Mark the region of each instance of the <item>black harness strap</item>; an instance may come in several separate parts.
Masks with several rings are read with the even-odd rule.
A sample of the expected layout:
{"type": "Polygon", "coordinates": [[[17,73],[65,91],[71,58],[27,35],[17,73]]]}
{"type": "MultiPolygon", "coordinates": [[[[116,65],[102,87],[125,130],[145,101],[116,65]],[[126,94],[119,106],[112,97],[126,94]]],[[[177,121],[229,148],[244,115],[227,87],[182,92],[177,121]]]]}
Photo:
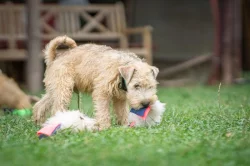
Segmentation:
{"type": "Polygon", "coordinates": [[[118,86],[119,88],[120,89],[121,89],[127,92],[127,88],[125,79],[122,77],[120,77],[120,81],[121,80],[118,86]]]}

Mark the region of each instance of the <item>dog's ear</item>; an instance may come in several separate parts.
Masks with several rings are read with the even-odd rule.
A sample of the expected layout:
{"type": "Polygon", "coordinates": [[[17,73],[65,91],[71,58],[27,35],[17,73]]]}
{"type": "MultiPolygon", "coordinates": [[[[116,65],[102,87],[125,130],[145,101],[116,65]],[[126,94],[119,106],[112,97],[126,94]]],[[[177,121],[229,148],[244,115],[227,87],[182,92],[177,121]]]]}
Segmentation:
{"type": "Polygon", "coordinates": [[[127,84],[130,82],[132,77],[135,70],[136,69],[132,66],[120,66],[118,69],[121,75],[125,80],[127,84]]]}
{"type": "Polygon", "coordinates": [[[156,78],[159,72],[159,69],[157,67],[153,66],[150,68],[152,68],[152,72],[155,79],[156,78]]]}

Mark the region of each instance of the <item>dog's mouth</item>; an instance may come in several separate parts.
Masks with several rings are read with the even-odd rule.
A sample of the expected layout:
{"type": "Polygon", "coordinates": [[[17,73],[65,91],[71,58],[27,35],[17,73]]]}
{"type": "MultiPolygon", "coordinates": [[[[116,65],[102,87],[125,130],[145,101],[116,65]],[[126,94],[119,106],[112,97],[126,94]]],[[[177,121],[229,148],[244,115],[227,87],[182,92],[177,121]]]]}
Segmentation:
{"type": "Polygon", "coordinates": [[[150,101],[142,102],[137,101],[139,102],[132,102],[130,103],[130,107],[136,110],[143,109],[141,108],[146,108],[152,104],[154,102],[152,101],[148,100],[150,101]]]}
{"type": "Polygon", "coordinates": [[[151,105],[157,100],[153,98],[151,99],[150,97],[149,99],[147,98],[144,99],[140,100],[129,100],[129,103],[130,107],[136,110],[143,109],[141,108],[146,108],[151,105]]]}
{"type": "Polygon", "coordinates": [[[143,106],[142,104],[137,103],[135,104],[130,104],[130,107],[136,110],[140,110],[139,109],[147,107],[148,105],[147,106],[143,106]]]}

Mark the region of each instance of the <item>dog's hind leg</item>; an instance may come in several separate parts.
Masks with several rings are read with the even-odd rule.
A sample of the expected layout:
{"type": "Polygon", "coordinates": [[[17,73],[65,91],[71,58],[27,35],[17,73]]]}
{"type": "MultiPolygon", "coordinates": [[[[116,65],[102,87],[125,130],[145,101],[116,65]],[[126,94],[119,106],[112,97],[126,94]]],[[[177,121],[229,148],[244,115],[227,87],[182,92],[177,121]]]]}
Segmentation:
{"type": "MultiPolygon", "coordinates": [[[[55,113],[59,111],[63,111],[67,110],[71,100],[74,87],[74,82],[73,77],[63,76],[65,77],[57,77],[57,80],[54,80],[54,84],[52,88],[54,89],[52,90],[51,88],[51,93],[53,92],[52,96],[53,100],[53,104],[51,110],[52,117],[55,113]]],[[[48,87],[47,89],[49,89],[48,87]]]]}
{"type": "Polygon", "coordinates": [[[33,110],[33,117],[32,117],[34,122],[38,124],[40,124],[44,122],[46,118],[46,115],[50,113],[50,110],[53,103],[49,94],[46,94],[34,105],[33,110]]]}

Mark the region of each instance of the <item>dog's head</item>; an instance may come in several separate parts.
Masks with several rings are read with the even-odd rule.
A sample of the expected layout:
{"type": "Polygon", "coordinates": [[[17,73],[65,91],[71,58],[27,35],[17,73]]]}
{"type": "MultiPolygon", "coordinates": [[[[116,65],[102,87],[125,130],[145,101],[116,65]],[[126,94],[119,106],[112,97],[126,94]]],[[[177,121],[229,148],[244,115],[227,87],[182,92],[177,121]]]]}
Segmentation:
{"type": "Polygon", "coordinates": [[[156,78],[159,72],[158,68],[149,65],[145,63],[138,63],[138,65],[131,65],[123,66],[119,67],[119,71],[122,77],[124,78],[127,90],[127,99],[131,107],[135,109],[139,109],[143,107],[145,107],[153,103],[157,100],[156,94],[157,90],[157,86],[158,82],[157,83],[156,78]]]}

